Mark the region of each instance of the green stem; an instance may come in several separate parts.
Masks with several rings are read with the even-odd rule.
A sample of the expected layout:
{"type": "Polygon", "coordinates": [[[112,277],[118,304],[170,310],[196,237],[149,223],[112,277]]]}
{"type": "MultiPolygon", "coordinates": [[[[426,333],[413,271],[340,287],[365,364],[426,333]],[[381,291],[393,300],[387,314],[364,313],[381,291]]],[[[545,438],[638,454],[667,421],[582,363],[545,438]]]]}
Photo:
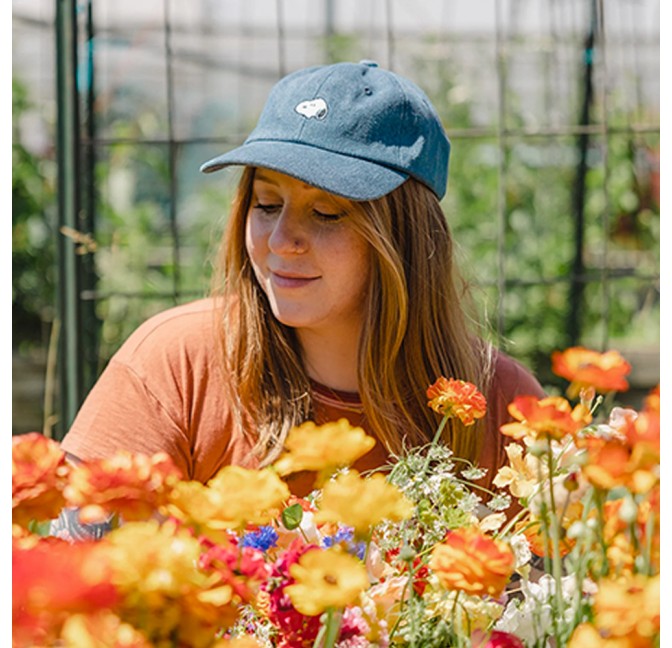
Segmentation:
{"type": "Polygon", "coordinates": [[[604,508],[604,504],[606,497],[604,490],[596,489],[595,499],[598,522],[597,537],[598,537],[602,553],[602,562],[600,568],[600,573],[602,576],[606,576],[609,570],[608,557],[608,548],[606,542],[604,531],[605,527],[604,508]]]}
{"type": "Polygon", "coordinates": [[[553,555],[552,563],[553,575],[556,586],[555,599],[557,608],[555,613],[560,619],[564,618],[564,601],[562,587],[562,565],[560,553],[560,538],[559,534],[560,524],[557,513],[553,484],[554,466],[552,449],[550,449],[547,456],[548,464],[550,489],[549,490],[551,507],[550,508],[550,526],[553,555]]]}
{"type": "MultiPolygon", "coordinates": [[[[413,559],[405,561],[409,569],[409,577],[405,583],[401,595],[400,606],[398,615],[394,625],[388,636],[388,641],[392,644],[392,639],[400,624],[407,602],[406,591],[407,593],[409,587],[411,587],[409,599],[413,598],[415,593],[412,587],[412,582],[414,575],[414,570],[412,571],[412,567],[413,559]]],[[[412,622],[416,616],[412,614],[411,618],[412,622]]],[[[411,637],[415,636],[414,631],[411,637]]]]}
{"type": "Polygon", "coordinates": [[[461,633],[460,634],[457,630],[456,618],[456,614],[458,607],[458,601],[460,594],[460,590],[455,590],[455,597],[453,605],[451,611],[451,618],[452,630],[455,635],[459,637],[461,633]]]}
{"type": "Polygon", "coordinates": [[[424,464],[419,474],[420,477],[424,476],[427,472],[431,459],[431,454],[430,449],[437,445],[443,431],[447,422],[450,417],[446,415],[444,415],[430,444],[427,450],[427,455],[426,455],[424,464]]]}
{"type": "Polygon", "coordinates": [[[336,613],[333,608],[328,608],[326,612],[326,619],[323,626],[324,631],[323,636],[323,642],[319,645],[316,638],[315,648],[333,648],[337,641],[340,633],[341,620],[342,616],[336,613]]]}
{"type": "Polygon", "coordinates": [[[644,551],[643,553],[644,557],[644,574],[650,577],[653,573],[651,566],[651,555],[655,521],[654,514],[652,511],[648,516],[645,528],[644,551]]]}

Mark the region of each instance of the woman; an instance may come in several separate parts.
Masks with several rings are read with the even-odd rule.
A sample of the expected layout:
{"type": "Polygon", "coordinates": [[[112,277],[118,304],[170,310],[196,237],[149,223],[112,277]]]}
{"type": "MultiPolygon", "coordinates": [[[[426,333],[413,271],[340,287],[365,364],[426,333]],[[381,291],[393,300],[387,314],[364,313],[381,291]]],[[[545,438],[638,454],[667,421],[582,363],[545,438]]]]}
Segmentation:
{"type": "MultiPolygon", "coordinates": [[[[278,456],[289,428],[309,419],[321,423],[345,418],[365,428],[379,443],[355,466],[360,469],[380,467],[405,444],[423,444],[433,437],[439,420],[427,406],[426,388],[442,375],[474,382],[488,398],[488,418],[470,431],[451,420],[444,439],[459,456],[489,469],[486,486],[506,460],[499,426],[507,420],[506,407],[517,394],[543,395],[537,380],[513,360],[493,350],[468,328],[472,318],[467,291],[454,264],[452,238],[439,202],[445,193],[450,145],[435,110],[423,92],[410,81],[367,61],[308,68],[289,75],[274,86],[255,129],[242,146],[202,165],[207,173],[232,165],[244,166],[223,243],[213,297],[169,310],[143,324],[113,358],[89,396],[61,446],[76,460],[105,456],[122,449],[148,453],[168,451],[187,478],[207,482],[223,465],[265,466],[278,456]]],[[[296,494],[305,494],[313,480],[300,473],[289,485],[296,494]]]]}

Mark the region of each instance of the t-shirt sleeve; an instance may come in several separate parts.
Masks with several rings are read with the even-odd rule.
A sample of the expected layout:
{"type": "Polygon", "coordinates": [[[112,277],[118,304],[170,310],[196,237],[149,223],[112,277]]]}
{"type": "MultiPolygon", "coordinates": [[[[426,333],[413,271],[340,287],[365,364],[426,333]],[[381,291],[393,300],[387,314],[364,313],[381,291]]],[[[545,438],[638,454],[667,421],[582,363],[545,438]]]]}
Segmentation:
{"type": "Polygon", "coordinates": [[[167,452],[185,477],[191,476],[193,470],[188,435],[182,424],[165,404],[174,402],[175,396],[168,398],[166,394],[155,394],[132,367],[119,360],[113,359],[104,371],[84,402],[74,422],[61,444],[63,450],[83,460],[107,457],[120,450],[151,455],[157,452],[167,452]]]}
{"type": "Polygon", "coordinates": [[[231,436],[231,422],[224,394],[222,369],[218,359],[214,309],[210,301],[202,300],[170,309],[149,319],[134,332],[116,353],[88,395],[61,445],[64,450],[82,460],[107,457],[121,450],[146,454],[167,452],[187,479],[208,479],[218,467],[226,463],[241,463],[247,450],[240,435],[231,436]]]}
{"type": "Polygon", "coordinates": [[[517,396],[530,395],[541,399],[545,396],[543,388],[533,374],[519,363],[504,353],[498,352],[495,358],[494,373],[487,398],[486,432],[482,449],[480,465],[488,470],[487,477],[478,483],[492,490],[492,481],[500,468],[508,464],[508,457],[505,449],[507,445],[517,441],[500,433],[500,427],[513,420],[508,410],[509,405],[517,396]]]}

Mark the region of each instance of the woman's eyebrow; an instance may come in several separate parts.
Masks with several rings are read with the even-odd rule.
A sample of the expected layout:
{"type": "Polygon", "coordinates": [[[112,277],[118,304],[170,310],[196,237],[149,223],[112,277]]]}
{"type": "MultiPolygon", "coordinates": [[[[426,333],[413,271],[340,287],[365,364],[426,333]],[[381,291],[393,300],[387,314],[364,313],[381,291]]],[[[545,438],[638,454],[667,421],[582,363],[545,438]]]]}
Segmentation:
{"type": "Polygon", "coordinates": [[[254,180],[258,180],[263,182],[277,186],[278,186],[278,182],[277,182],[271,177],[269,177],[265,175],[261,172],[257,172],[256,174],[255,172],[254,180]]]}

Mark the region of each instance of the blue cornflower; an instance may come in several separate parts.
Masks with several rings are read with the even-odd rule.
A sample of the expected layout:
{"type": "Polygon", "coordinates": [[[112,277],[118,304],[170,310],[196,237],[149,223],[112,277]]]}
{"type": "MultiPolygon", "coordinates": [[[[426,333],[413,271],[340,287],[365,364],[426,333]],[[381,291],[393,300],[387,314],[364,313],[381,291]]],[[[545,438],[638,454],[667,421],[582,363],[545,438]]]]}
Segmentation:
{"type": "Polygon", "coordinates": [[[246,533],[243,538],[241,544],[244,547],[249,547],[258,549],[262,551],[266,551],[270,548],[275,546],[279,537],[278,534],[272,526],[263,526],[253,532],[246,533]]]}
{"type": "Polygon", "coordinates": [[[322,542],[322,546],[328,548],[343,543],[349,553],[355,555],[361,560],[363,560],[366,552],[366,543],[362,542],[354,542],[354,532],[352,528],[348,527],[341,527],[334,535],[323,538],[322,542]]]}

